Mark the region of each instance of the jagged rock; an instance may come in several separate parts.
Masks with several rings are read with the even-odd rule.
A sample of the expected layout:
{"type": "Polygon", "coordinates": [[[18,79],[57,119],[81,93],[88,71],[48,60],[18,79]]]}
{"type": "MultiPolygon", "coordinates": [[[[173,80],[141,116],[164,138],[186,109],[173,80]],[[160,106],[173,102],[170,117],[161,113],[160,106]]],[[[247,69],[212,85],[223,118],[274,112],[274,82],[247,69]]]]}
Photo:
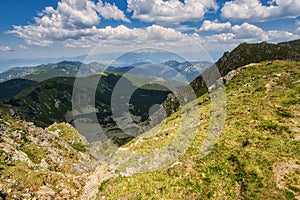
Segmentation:
{"type": "Polygon", "coordinates": [[[0,162],[2,170],[12,170],[13,173],[5,174],[0,174],[0,192],[6,195],[7,199],[77,199],[85,184],[87,173],[100,164],[90,155],[88,151],[82,153],[71,145],[80,142],[87,144],[85,138],[78,133],[73,127],[68,124],[57,124],[57,131],[48,131],[38,127],[30,123],[24,121],[11,118],[9,113],[5,113],[0,104],[0,110],[2,114],[0,120],[0,162]],[[22,182],[23,177],[26,180],[27,173],[33,180],[22,182]],[[68,134],[62,132],[67,130],[68,134]],[[13,172],[16,169],[18,173],[13,172]]]}
{"type": "Polygon", "coordinates": [[[45,169],[49,169],[50,167],[48,163],[46,162],[44,158],[41,160],[40,166],[45,169]]]}
{"type": "Polygon", "coordinates": [[[54,195],[55,197],[56,192],[52,189],[46,186],[42,186],[36,193],[37,198],[42,200],[42,199],[46,200],[51,199],[53,199],[54,195]]]}

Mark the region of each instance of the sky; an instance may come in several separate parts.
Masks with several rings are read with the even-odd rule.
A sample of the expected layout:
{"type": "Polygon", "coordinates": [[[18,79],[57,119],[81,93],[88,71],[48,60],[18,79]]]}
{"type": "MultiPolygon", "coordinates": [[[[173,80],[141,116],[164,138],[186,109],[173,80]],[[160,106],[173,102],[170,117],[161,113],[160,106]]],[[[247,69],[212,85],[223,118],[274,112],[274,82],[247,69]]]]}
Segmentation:
{"type": "Polygon", "coordinates": [[[206,52],[214,60],[218,59],[225,51],[230,51],[240,43],[252,43],[264,41],[275,43],[289,40],[300,39],[300,0],[294,0],[128,0],[121,1],[105,0],[2,0],[0,4],[0,60],[57,58],[62,57],[73,57],[95,53],[100,54],[110,54],[144,48],[155,48],[166,49],[185,56],[194,55],[192,59],[200,60],[204,58],[197,57],[197,52],[206,52]]]}

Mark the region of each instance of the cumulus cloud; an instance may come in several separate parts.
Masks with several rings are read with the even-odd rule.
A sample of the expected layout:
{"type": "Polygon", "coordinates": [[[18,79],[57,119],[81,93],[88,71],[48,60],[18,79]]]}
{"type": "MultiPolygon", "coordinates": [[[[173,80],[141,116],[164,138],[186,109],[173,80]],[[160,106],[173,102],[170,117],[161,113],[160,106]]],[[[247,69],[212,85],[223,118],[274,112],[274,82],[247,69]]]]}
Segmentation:
{"type": "Polygon", "coordinates": [[[241,42],[249,40],[249,42],[265,41],[276,42],[281,42],[287,40],[291,40],[299,38],[299,35],[294,34],[290,32],[281,30],[275,30],[265,31],[259,27],[256,26],[248,23],[244,23],[241,25],[236,25],[231,28],[233,32],[236,36],[236,38],[241,40],[241,42]]]}
{"type": "Polygon", "coordinates": [[[241,25],[236,25],[232,27],[232,30],[234,34],[235,34],[237,38],[242,39],[249,39],[254,38],[257,40],[261,41],[268,40],[268,37],[264,30],[254,25],[248,23],[244,23],[241,25]]]}
{"type": "Polygon", "coordinates": [[[284,18],[295,18],[300,16],[300,0],[275,0],[269,1],[269,5],[264,5],[258,0],[236,0],[230,1],[225,3],[223,8],[221,10],[221,17],[235,21],[241,21],[239,20],[248,21],[266,21],[284,18]]]}
{"type": "Polygon", "coordinates": [[[184,2],[177,0],[171,0],[167,1],[163,0],[127,0],[128,6],[128,11],[133,12],[133,18],[136,18],[146,22],[167,23],[177,23],[189,21],[198,21],[203,19],[204,15],[211,10],[216,10],[218,7],[215,0],[184,0],[184,2]]]}
{"type": "Polygon", "coordinates": [[[35,19],[35,23],[24,26],[13,26],[13,30],[8,32],[14,34],[23,39],[30,45],[47,46],[51,45],[56,42],[62,43],[65,47],[76,48],[76,47],[87,48],[100,44],[104,46],[124,46],[122,45],[133,46],[149,45],[161,46],[170,45],[168,46],[188,45],[200,40],[200,36],[197,34],[185,34],[170,28],[166,28],[155,24],[145,28],[129,28],[123,24],[116,27],[107,26],[103,28],[98,28],[97,26],[100,22],[101,18],[108,19],[121,20],[129,22],[122,11],[118,9],[116,5],[101,2],[95,3],[89,0],[63,0],[58,3],[57,9],[50,7],[46,7],[35,19]]]}
{"type": "Polygon", "coordinates": [[[47,7],[40,13],[38,17],[35,17],[35,22],[36,23],[24,26],[13,26],[13,30],[9,31],[8,33],[16,34],[19,37],[24,39],[27,43],[31,45],[48,46],[52,44],[56,41],[64,41],[69,39],[76,40],[84,40],[85,37],[92,36],[99,32],[96,27],[100,22],[101,18],[108,19],[121,20],[129,22],[125,15],[117,6],[107,3],[103,3],[100,0],[97,4],[90,0],[62,0],[58,5],[56,9],[52,7],[47,7]]]}
{"type": "Polygon", "coordinates": [[[13,51],[13,49],[11,47],[7,46],[0,46],[0,51],[6,52],[9,51],[13,51]]]}
{"type": "Polygon", "coordinates": [[[287,31],[277,30],[264,31],[263,29],[259,27],[248,23],[246,22],[240,25],[235,25],[229,28],[227,33],[223,33],[206,36],[205,36],[202,44],[206,47],[210,48],[210,47],[214,46],[215,47],[221,47],[227,44],[229,46],[225,48],[231,47],[234,47],[240,43],[245,42],[252,43],[265,41],[272,42],[280,42],[289,40],[298,39],[300,36],[287,31]]]}
{"type": "Polygon", "coordinates": [[[93,1],[87,0],[63,0],[58,3],[57,10],[52,7],[46,7],[43,12],[39,14],[41,16],[34,18],[37,25],[44,27],[68,28],[85,28],[97,25],[101,21],[96,10],[96,6],[93,1]]]}
{"type": "MultiPolygon", "coordinates": [[[[237,44],[241,42],[280,41],[295,39],[299,36],[286,31],[275,30],[269,31],[265,31],[259,27],[249,23],[244,23],[237,25],[232,25],[230,22],[222,23],[216,20],[213,21],[205,20],[198,31],[209,31],[222,32],[214,35],[202,36],[194,31],[191,27],[184,25],[168,25],[168,28],[155,24],[142,28],[130,28],[125,25],[120,25],[115,27],[107,26],[103,28],[96,27],[101,23],[101,19],[108,19],[121,20],[130,22],[122,11],[117,8],[117,6],[100,1],[96,3],[90,0],[62,0],[58,5],[56,9],[52,7],[46,7],[35,19],[35,23],[23,26],[14,26],[10,33],[14,34],[23,39],[30,45],[48,46],[54,43],[58,43],[70,48],[88,48],[98,44],[104,47],[114,47],[118,50],[122,47],[151,47],[155,46],[160,47],[172,46],[177,48],[193,46],[200,44],[206,45],[215,44],[225,45],[237,44]]],[[[187,20],[199,20],[210,8],[216,8],[214,0],[185,0],[183,4],[181,1],[175,0],[164,1],[162,0],[149,0],[145,1],[129,0],[128,8],[133,11],[133,16],[142,20],[148,15],[150,21],[166,22],[168,18],[173,22],[181,22],[187,20]],[[167,12],[169,8],[173,8],[172,12],[167,12]],[[199,9],[205,10],[205,12],[199,13],[199,9]],[[195,15],[192,16],[193,11],[195,15]]],[[[1,51],[5,50],[7,51],[12,50],[8,47],[1,47],[1,51]]],[[[28,47],[21,45],[18,48],[23,49],[28,47]]]]}
{"type": "Polygon", "coordinates": [[[220,29],[220,30],[224,30],[226,28],[227,32],[218,34],[210,35],[205,37],[207,41],[215,43],[230,43],[235,42],[233,43],[244,42],[252,42],[265,41],[269,39],[268,34],[269,36],[269,34],[259,27],[256,26],[252,24],[250,24],[246,22],[240,25],[236,25],[232,26],[229,22],[228,24],[223,23],[219,23],[216,21],[212,22],[211,21],[204,23],[204,25],[198,30],[214,30],[216,31],[220,29]]]}
{"type": "Polygon", "coordinates": [[[231,24],[230,22],[222,23],[218,22],[218,20],[211,21],[209,20],[204,20],[203,24],[202,25],[199,30],[200,31],[216,31],[218,32],[231,28],[231,24]]]}
{"type": "Polygon", "coordinates": [[[168,46],[186,45],[193,44],[196,40],[200,40],[200,36],[197,34],[185,34],[170,28],[166,28],[155,24],[145,28],[129,28],[123,24],[116,27],[108,26],[104,28],[98,28],[94,26],[87,28],[75,28],[71,29],[58,26],[45,27],[37,25],[18,26],[14,26],[14,30],[9,32],[16,34],[23,39],[29,44],[43,46],[48,46],[56,42],[62,42],[67,47],[78,47],[87,48],[98,44],[110,46],[120,46],[124,45],[131,46],[152,45],[161,46],[170,45],[168,46]]]}
{"type": "Polygon", "coordinates": [[[217,34],[209,36],[206,36],[205,39],[206,43],[227,43],[233,41],[233,39],[237,36],[232,33],[223,33],[221,34],[217,34]]]}
{"type": "Polygon", "coordinates": [[[277,30],[272,30],[267,32],[268,38],[270,41],[277,42],[281,42],[290,40],[299,39],[300,36],[287,31],[277,30]]]}
{"type": "Polygon", "coordinates": [[[101,15],[104,19],[110,19],[119,20],[127,22],[129,22],[131,21],[127,18],[126,17],[123,11],[120,10],[116,5],[112,5],[106,2],[103,5],[103,2],[101,1],[97,3],[97,10],[101,15]]]}
{"type": "Polygon", "coordinates": [[[104,46],[130,46],[134,47],[149,46],[155,46],[159,47],[166,46],[187,46],[192,44],[200,40],[200,36],[196,34],[184,34],[177,31],[171,28],[167,28],[157,25],[153,25],[146,28],[129,28],[123,25],[115,27],[108,26],[104,28],[100,29],[95,29],[94,35],[87,36],[80,39],[79,40],[70,38],[64,42],[65,46],[72,47],[89,47],[95,44],[100,44],[104,46]]]}

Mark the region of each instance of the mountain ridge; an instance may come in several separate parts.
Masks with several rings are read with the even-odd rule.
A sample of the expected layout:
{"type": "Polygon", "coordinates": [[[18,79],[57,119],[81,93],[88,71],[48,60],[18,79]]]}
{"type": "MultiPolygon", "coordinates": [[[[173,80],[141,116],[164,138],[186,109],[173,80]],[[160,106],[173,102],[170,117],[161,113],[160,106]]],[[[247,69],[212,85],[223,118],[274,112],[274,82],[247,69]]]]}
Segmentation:
{"type": "MultiPolygon", "coordinates": [[[[97,62],[92,62],[87,64],[79,61],[62,61],[57,63],[44,64],[30,67],[15,67],[1,73],[0,74],[0,82],[4,82],[9,80],[18,78],[27,79],[35,81],[40,82],[47,79],[62,76],[75,77],[79,75],[78,73],[80,69],[80,76],[88,76],[104,72],[116,72],[125,73],[131,70],[147,64],[151,65],[153,63],[145,62],[141,62],[130,65],[120,67],[110,66],[105,65],[97,62]]],[[[209,67],[212,63],[204,61],[200,61],[196,62],[179,62],[175,65],[171,65],[171,62],[163,63],[185,76],[188,81],[192,81],[202,71],[207,67],[209,67]],[[189,70],[184,71],[187,67],[189,70]],[[193,73],[198,72],[195,74],[193,73]]],[[[168,74],[162,76],[165,76],[168,78],[168,74]]],[[[146,75],[145,71],[143,74],[146,75]]],[[[137,71],[134,72],[137,73],[137,71]]]]}
{"type": "MultiPolygon", "coordinates": [[[[37,125],[44,128],[56,122],[64,122],[73,123],[75,111],[72,106],[74,84],[76,80],[74,77],[56,77],[36,84],[24,90],[14,98],[10,99],[7,103],[13,106],[17,113],[25,119],[29,121],[33,121],[37,125]]],[[[111,98],[114,87],[122,76],[120,73],[108,73],[102,75],[95,92],[95,100],[96,112],[98,123],[100,123],[108,138],[115,138],[115,142],[122,143],[122,140],[127,141],[133,137],[123,133],[120,129],[116,129],[116,122],[112,119],[111,98]]],[[[123,98],[130,99],[130,113],[136,118],[137,123],[146,122],[148,115],[149,108],[154,104],[159,104],[166,98],[170,91],[158,85],[154,85],[154,84],[138,88],[128,79],[123,79],[127,84],[136,89],[132,96],[133,97],[127,97],[124,93],[123,98]]],[[[82,82],[89,83],[89,81],[98,80],[100,76],[81,77],[82,82]]],[[[78,117],[89,121],[89,113],[83,113],[78,117]]],[[[89,95],[88,93],[83,92],[84,94],[89,95]]],[[[90,92],[88,88],[86,92],[90,92]]],[[[84,86],[89,88],[89,85],[84,86]]]]}
{"type": "MultiPolygon", "coordinates": [[[[283,43],[275,44],[270,44],[266,42],[258,43],[251,44],[243,43],[239,45],[234,49],[230,52],[225,52],[223,56],[211,67],[204,70],[202,74],[208,75],[215,73],[216,67],[220,74],[210,77],[213,79],[218,79],[223,77],[232,71],[238,68],[252,63],[256,63],[264,61],[284,60],[291,61],[300,61],[300,46],[293,46],[289,45],[294,43],[292,42],[283,43]]],[[[197,76],[190,84],[193,89],[198,97],[206,93],[211,85],[207,85],[202,75],[197,76]]],[[[173,95],[169,95],[168,99],[164,103],[164,107],[169,115],[175,112],[179,109],[179,104],[177,99],[173,95]]],[[[211,80],[209,84],[213,83],[218,80],[211,80]]],[[[181,91],[184,92],[185,88],[181,91]]]]}

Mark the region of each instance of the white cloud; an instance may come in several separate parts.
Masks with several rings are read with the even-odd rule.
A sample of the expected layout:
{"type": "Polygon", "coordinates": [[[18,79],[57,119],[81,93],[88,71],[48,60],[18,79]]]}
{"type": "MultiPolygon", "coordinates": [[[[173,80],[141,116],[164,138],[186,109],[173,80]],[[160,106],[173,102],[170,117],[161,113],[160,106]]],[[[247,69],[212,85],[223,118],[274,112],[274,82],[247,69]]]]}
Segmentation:
{"type": "Polygon", "coordinates": [[[285,41],[297,39],[300,37],[300,35],[294,34],[288,31],[276,30],[265,31],[261,28],[252,24],[244,23],[240,25],[235,25],[228,29],[228,33],[224,33],[205,36],[202,43],[206,48],[222,49],[223,48],[233,48],[239,44],[244,42],[251,43],[266,41],[275,43],[285,41]]]}
{"type": "Polygon", "coordinates": [[[20,43],[19,48],[23,50],[28,50],[28,47],[24,45],[21,45],[20,43]]]}
{"type": "Polygon", "coordinates": [[[288,31],[276,30],[265,31],[259,27],[256,26],[248,23],[244,23],[241,25],[236,25],[232,27],[232,32],[236,35],[236,39],[240,39],[242,43],[244,39],[245,43],[246,41],[253,42],[266,41],[273,42],[280,42],[288,40],[291,40],[299,38],[299,35],[294,34],[288,31]]]}
{"type": "Polygon", "coordinates": [[[184,0],[184,3],[178,0],[167,0],[169,1],[161,0],[127,0],[128,6],[128,11],[133,11],[133,18],[136,18],[146,22],[169,23],[177,23],[189,21],[198,21],[203,19],[204,15],[211,10],[216,10],[218,7],[215,0],[184,0]]]}
{"type": "Polygon", "coordinates": [[[27,43],[31,45],[46,46],[52,45],[54,41],[61,41],[65,40],[69,38],[79,39],[79,38],[84,36],[91,35],[94,30],[94,28],[77,29],[69,29],[58,27],[45,27],[38,25],[29,25],[25,26],[13,26],[14,30],[8,32],[15,34],[19,37],[24,39],[27,43]]]}
{"type": "Polygon", "coordinates": [[[236,0],[230,1],[225,3],[224,6],[221,10],[221,17],[235,21],[241,21],[239,20],[248,21],[269,21],[277,19],[286,18],[295,18],[300,16],[300,0],[273,0],[269,2],[269,5],[264,5],[258,0],[236,0]]]}
{"type": "Polygon", "coordinates": [[[215,30],[222,29],[226,28],[227,31],[225,33],[215,34],[207,36],[205,36],[205,40],[209,42],[210,43],[233,43],[248,42],[252,42],[265,41],[269,39],[268,34],[268,32],[266,32],[262,29],[261,28],[254,25],[248,23],[244,23],[240,25],[236,25],[232,26],[230,23],[225,25],[223,22],[223,24],[219,23],[216,21],[212,22],[210,21],[203,24],[207,24],[202,26],[199,30],[215,30]]]}
{"type": "Polygon", "coordinates": [[[230,22],[222,23],[218,22],[218,20],[211,21],[209,20],[204,20],[203,24],[202,25],[199,30],[200,31],[216,31],[218,32],[231,28],[231,24],[230,22]]]}
{"type": "Polygon", "coordinates": [[[131,47],[154,46],[160,47],[171,46],[188,46],[192,44],[196,43],[200,41],[200,36],[196,34],[184,34],[177,31],[171,28],[167,28],[157,25],[153,25],[148,27],[144,29],[140,28],[129,28],[123,25],[121,25],[114,28],[109,26],[102,29],[95,29],[93,35],[83,37],[79,40],[75,39],[69,39],[64,42],[65,46],[72,47],[89,47],[95,44],[99,44],[103,46],[124,46],[131,47]]]}
{"type": "MultiPolygon", "coordinates": [[[[39,16],[35,18],[35,23],[24,26],[14,26],[12,31],[8,32],[14,34],[23,39],[30,45],[49,46],[55,43],[60,43],[67,47],[74,48],[78,47],[87,48],[100,44],[104,47],[113,46],[120,48],[120,46],[134,46],[138,47],[145,46],[157,46],[161,47],[170,46],[187,46],[200,41],[200,36],[197,34],[185,34],[171,28],[167,28],[157,25],[152,25],[145,28],[129,28],[123,24],[116,27],[107,26],[103,28],[99,28],[95,27],[100,23],[100,16],[106,19],[110,19],[121,20],[129,22],[122,11],[119,10],[116,6],[100,1],[96,4],[89,0],[62,0],[58,5],[57,9],[50,7],[46,7],[43,12],[39,14],[39,16]]],[[[183,5],[185,6],[189,5],[190,1],[183,5]]]]}
{"type": "Polygon", "coordinates": [[[209,36],[206,36],[205,39],[206,43],[227,43],[233,41],[233,40],[235,37],[236,36],[232,33],[224,33],[220,34],[217,34],[209,36]]]}
{"type": "Polygon", "coordinates": [[[268,37],[264,30],[254,25],[248,23],[244,23],[241,25],[236,25],[232,27],[232,30],[234,34],[235,34],[237,38],[242,39],[253,39],[261,41],[268,40],[268,37]]]}
{"type": "Polygon", "coordinates": [[[58,3],[57,10],[52,7],[46,7],[44,11],[40,13],[40,17],[35,17],[36,24],[37,24],[43,27],[71,28],[85,28],[97,25],[100,21],[100,17],[99,17],[97,12],[95,3],[89,0],[63,0],[58,3]]]}
{"type": "MultiPolygon", "coordinates": [[[[62,0],[58,5],[57,10],[52,7],[47,7],[35,19],[35,23],[23,26],[14,26],[13,30],[8,32],[15,34],[19,37],[24,39],[29,45],[49,46],[55,43],[63,44],[66,47],[75,48],[79,47],[84,48],[92,47],[98,44],[106,49],[114,47],[118,50],[129,47],[138,48],[147,46],[151,47],[155,46],[164,48],[170,46],[179,48],[183,47],[187,48],[196,44],[202,44],[209,48],[212,43],[216,46],[222,46],[222,50],[228,44],[229,46],[243,42],[276,41],[281,41],[295,39],[300,36],[288,32],[279,30],[265,31],[261,28],[252,24],[246,23],[233,26],[230,22],[222,23],[216,20],[212,21],[205,20],[199,30],[202,31],[214,31],[222,33],[203,37],[195,33],[183,33],[180,31],[190,31],[193,29],[185,25],[173,25],[174,28],[167,28],[156,24],[143,28],[130,28],[124,25],[120,25],[116,27],[109,26],[102,28],[96,28],[102,18],[107,19],[121,20],[129,22],[124,13],[114,5],[100,2],[96,3],[90,0],[62,0]]],[[[198,20],[211,8],[216,8],[214,0],[185,0],[183,3],[177,0],[171,0],[167,1],[159,0],[148,0],[146,1],[128,0],[130,9],[132,10],[135,17],[142,20],[148,15],[150,21],[161,22],[166,22],[168,18],[173,22],[181,22],[187,20],[198,20]],[[172,12],[168,12],[169,8],[173,8],[172,12]],[[199,9],[206,11],[198,13],[199,9]],[[192,16],[193,11],[195,15],[192,16]]],[[[24,49],[28,47],[19,45],[19,49],[24,49]]]]}
{"type": "Polygon", "coordinates": [[[15,34],[19,37],[24,39],[27,43],[31,45],[48,46],[52,44],[56,41],[64,41],[69,39],[76,40],[84,40],[86,37],[95,35],[98,31],[96,27],[100,22],[101,16],[106,19],[122,20],[129,22],[129,21],[121,10],[119,10],[117,6],[106,3],[103,4],[101,0],[97,4],[90,0],[63,0],[58,3],[57,10],[52,7],[47,7],[40,13],[38,17],[35,17],[35,22],[36,23],[24,26],[13,26],[14,30],[7,32],[15,34]]]}
{"type": "Polygon", "coordinates": [[[270,30],[272,31],[268,31],[267,33],[269,41],[276,42],[290,41],[291,40],[299,39],[300,35],[297,35],[287,31],[275,30],[270,30]]]}
{"type": "Polygon", "coordinates": [[[14,50],[10,48],[12,47],[6,46],[0,46],[0,51],[6,52],[8,51],[12,51],[14,50]]]}
{"type": "Polygon", "coordinates": [[[130,20],[126,18],[126,17],[123,11],[120,10],[116,5],[112,5],[108,3],[105,2],[104,5],[101,0],[97,5],[97,10],[101,15],[104,19],[110,19],[119,20],[127,22],[130,22],[130,20]]]}
{"type": "Polygon", "coordinates": [[[158,25],[154,25],[144,28],[129,28],[123,24],[116,27],[108,26],[104,28],[98,28],[95,26],[82,28],[69,28],[59,25],[45,26],[38,23],[37,24],[24,26],[14,26],[14,30],[10,31],[10,32],[24,39],[30,45],[48,46],[56,42],[60,42],[65,45],[63,46],[77,48],[75,47],[88,48],[99,44],[103,46],[134,46],[138,47],[145,46],[158,46],[162,47],[169,46],[187,46],[200,41],[200,36],[197,34],[185,34],[170,28],[166,28],[158,25]]]}
{"type": "Polygon", "coordinates": [[[103,4],[101,0],[97,4],[90,0],[62,0],[60,3],[59,1],[56,10],[52,7],[47,7],[40,13],[38,17],[35,17],[35,25],[43,27],[56,28],[77,29],[90,28],[98,25],[102,17],[105,19],[111,19],[118,20],[129,21],[123,12],[117,6],[106,3],[103,4]]]}

